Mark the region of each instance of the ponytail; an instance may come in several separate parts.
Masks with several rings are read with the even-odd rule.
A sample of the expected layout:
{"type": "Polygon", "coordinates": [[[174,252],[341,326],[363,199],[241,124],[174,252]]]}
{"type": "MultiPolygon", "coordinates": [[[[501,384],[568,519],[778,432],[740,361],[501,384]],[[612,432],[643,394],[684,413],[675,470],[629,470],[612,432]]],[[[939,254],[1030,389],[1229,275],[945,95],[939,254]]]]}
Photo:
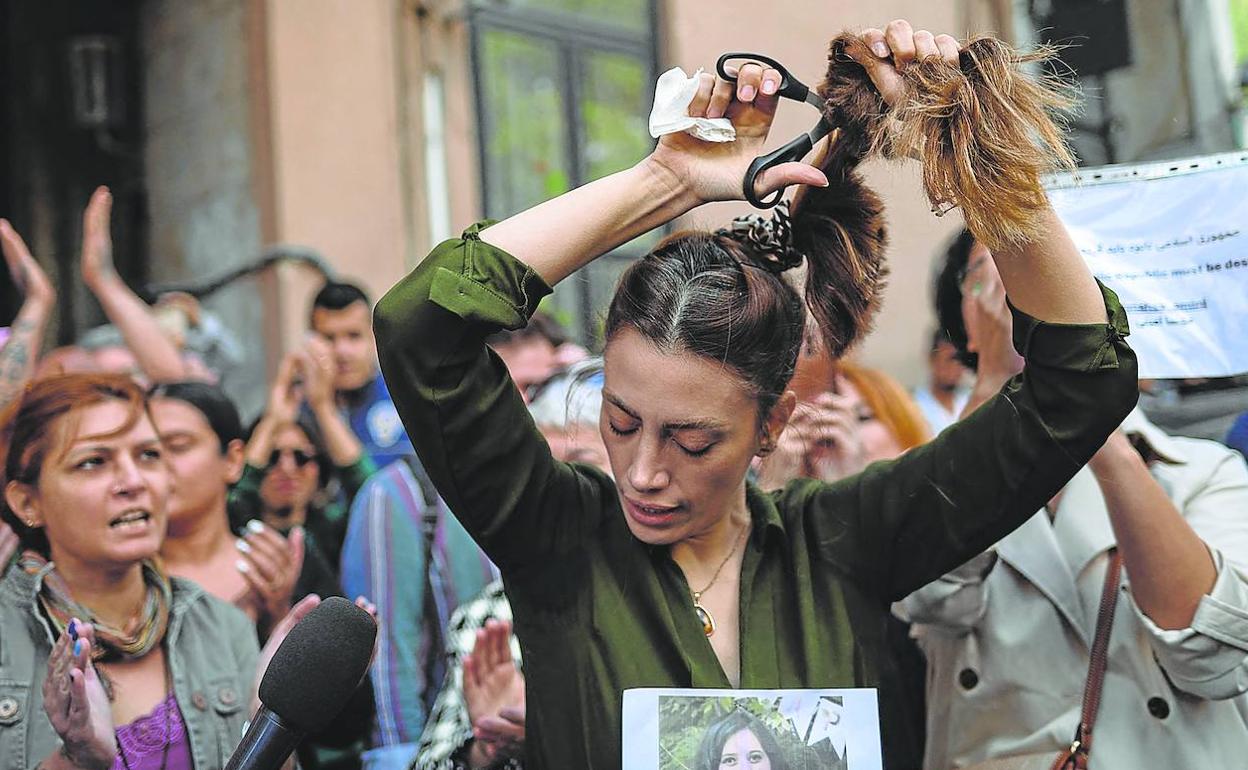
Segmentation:
{"type": "Polygon", "coordinates": [[[837,141],[820,165],[830,183],[826,188],[810,187],[803,192],[793,216],[793,246],[806,257],[805,301],[821,334],[826,351],[837,359],[869,331],[879,307],[888,272],[885,257],[887,238],[882,202],[874,192],[865,186],[856,167],[860,157],[853,154],[856,145],[837,141]]]}

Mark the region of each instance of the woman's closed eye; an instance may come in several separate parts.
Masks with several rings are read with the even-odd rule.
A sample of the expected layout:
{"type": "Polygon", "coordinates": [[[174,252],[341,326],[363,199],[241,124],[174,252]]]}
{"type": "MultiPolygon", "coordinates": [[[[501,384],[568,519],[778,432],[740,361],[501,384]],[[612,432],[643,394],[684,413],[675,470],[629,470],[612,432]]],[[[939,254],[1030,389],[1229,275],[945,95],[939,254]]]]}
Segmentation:
{"type": "Polygon", "coordinates": [[[194,448],[195,444],[190,438],[182,437],[165,440],[165,446],[173,455],[180,455],[194,448]]]}
{"type": "Polygon", "coordinates": [[[609,427],[613,433],[623,436],[631,435],[637,432],[639,426],[635,425],[624,427],[620,427],[612,420],[608,420],[609,427]]]}
{"type": "Polygon", "coordinates": [[[707,454],[715,444],[713,443],[708,443],[698,446],[687,446],[679,441],[674,441],[677,447],[686,454],[692,457],[701,457],[707,454]]]}

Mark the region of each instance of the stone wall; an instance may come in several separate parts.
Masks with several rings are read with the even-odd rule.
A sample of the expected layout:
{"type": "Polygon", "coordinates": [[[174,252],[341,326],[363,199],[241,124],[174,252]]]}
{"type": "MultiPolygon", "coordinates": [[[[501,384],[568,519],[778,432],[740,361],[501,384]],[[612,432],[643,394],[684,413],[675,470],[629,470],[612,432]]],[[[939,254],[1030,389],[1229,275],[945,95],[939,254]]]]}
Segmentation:
{"type": "MultiPolygon", "coordinates": [[[[143,11],[141,37],[143,52],[146,138],[145,155],[150,217],[150,278],[156,282],[211,277],[256,259],[264,240],[256,192],[257,154],[253,139],[249,69],[248,0],[149,0],[143,11]]],[[[244,362],[228,373],[223,383],[247,418],[264,405],[266,374],[264,285],[251,278],[215,293],[205,304],[243,343],[244,362]]]]}

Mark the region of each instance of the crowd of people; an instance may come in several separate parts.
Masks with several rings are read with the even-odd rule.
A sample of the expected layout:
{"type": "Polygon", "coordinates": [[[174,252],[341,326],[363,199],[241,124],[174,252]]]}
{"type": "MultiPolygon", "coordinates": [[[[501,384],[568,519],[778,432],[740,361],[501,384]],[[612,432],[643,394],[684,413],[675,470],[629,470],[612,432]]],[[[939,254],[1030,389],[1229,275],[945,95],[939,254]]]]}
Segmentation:
{"type": "MultiPolygon", "coordinates": [[[[911,393],[889,374],[854,361],[852,346],[868,333],[885,274],[880,206],[854,168],[873,143],[854,140],[854,112],[811,162],[780,165],[759,176],[759,196],[798,184],[791,212],[710,233],[676,232],[626,270],[605,313],[600,354],[578,347],[538,305],[551,288],[599,255],[708,201],[741,198],[741,179],[769,132],[781,75],[751,62],[730,82],[703,75],[689,114],[733,121],[738,141],[718,146],[673,133],[637,166],[440,245],[377,304],[356,284],[329,280],[309,306],[306,342],[280,359],[263,411],[247,424],[222,386],[215,360],[188,342],[212,315],[185,294],[145,303],[112,268],[109,190],[98,188],[84,209],[81,278],[110,321],[75,345],[43,350],[58,293],[11,223],[0,219],[0,246],[23,300],[0,349],[0,569],[0,766],[53,769],[223,768],[258,703],[258,679],[288,631],[326,596],[348,596],[375,615],[380,633],[369,675],[331,727],[302,743],[296,762],[308,769],[617,768],[631,736],[622,733],[621,693],[632,688],[876,688],[886,768],[1049,767],[1062,751],[1094,768],[1235,767],[1248,750],[1248,482],[1244,456],[1220,443],[1165,434],[1136,407],[1136,368],[1123,307],[1090,273],[1056,217],[1040,201],[1026,238],[964,230],[945,251],[931,292],[939,329],[925,336],[927,381],[911,393]]],[[[940,78],[959,78],[968,51],[952,39],[897,23],[840,41],[842,51],[888,110],[940,78]]],[[[681,768],[803,768],[756,715],[732,710],[709,715],[703,737],[681,768]]],[[[822,752],[819,767],[854,768],[843,747],[822,752]]],[[[985,221],[968,192],[968,222],[985,221]]]]}

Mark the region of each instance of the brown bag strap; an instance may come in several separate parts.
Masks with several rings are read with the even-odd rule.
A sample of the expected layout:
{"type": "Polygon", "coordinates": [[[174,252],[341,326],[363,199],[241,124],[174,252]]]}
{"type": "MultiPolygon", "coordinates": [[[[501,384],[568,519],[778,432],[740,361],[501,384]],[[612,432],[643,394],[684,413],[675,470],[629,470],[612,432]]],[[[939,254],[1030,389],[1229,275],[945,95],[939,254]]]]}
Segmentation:
{"type": "Polygon", "coordinates": [[[1084,690],[1080,723],[1070,747],[1059,755],[1052,770],[1086,770],[1092,744],[1093,730],[1100,702],[1108,660],[1108,643],[1115,613],[1122,569],[1122,556],[1116,548],[1109,551],[1110,560],[1107,568],[1091,653],[1089,670],[1084,690]]]}

